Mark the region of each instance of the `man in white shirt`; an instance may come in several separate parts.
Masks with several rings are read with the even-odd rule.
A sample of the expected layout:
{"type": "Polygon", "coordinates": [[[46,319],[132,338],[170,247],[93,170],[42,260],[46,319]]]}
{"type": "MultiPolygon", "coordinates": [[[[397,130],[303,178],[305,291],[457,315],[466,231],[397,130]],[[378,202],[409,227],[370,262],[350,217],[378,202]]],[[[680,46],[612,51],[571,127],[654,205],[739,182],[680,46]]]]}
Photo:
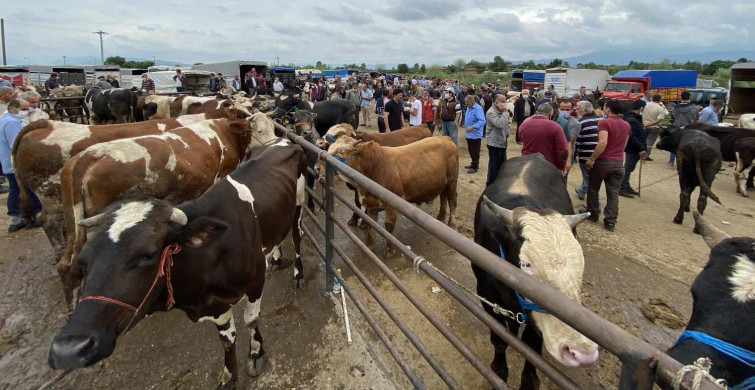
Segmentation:
{"type": "Polygon", "coordinates": [[[281,93],[283,90],[283,84],[281,83],[277,77],[274,79],[273,88],[274,92],[277,93],[281,93]]]}
{"type": "Polygon", "coordinates": [[[411,104],[410,111],[410,116],[409,120],[410,126],[417,126],[422,124],[422,102],[417,98],[413,92],[409,91],[407,95],[411,104]]]}
{"type": "Polygon", "coordinates": [[[658,137],[660,129],[659,125],[669,113],[665,107],[661,104],[661,95],[657,94],[651,97],[651,102],[647,104],[642,114],[642,118],[646,133],[646,152],[645,161],[653,161],[650,157],[652,149],[658,137]]]}

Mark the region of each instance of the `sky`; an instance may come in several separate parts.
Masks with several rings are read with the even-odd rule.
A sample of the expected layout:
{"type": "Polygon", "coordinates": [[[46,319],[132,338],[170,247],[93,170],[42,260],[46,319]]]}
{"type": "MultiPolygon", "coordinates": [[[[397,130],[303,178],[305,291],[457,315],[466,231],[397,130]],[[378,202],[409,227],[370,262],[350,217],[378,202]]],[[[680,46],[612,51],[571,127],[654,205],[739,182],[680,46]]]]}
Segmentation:
{"type": "Polygon", "coordinates": [[[501,0],[465,0],[302,1],[292,0],[286,2],[163,0],[98,0],[44,1],[29,2],[7,1],[0,11],[5,22],[7,52],[9,64],[60,64],[64,55],[90,63],[99,58],[99,38],[93,31],[102,30],[110,33],[104,37],[105,57],[113,55],[150,59],[154,57],[186,63],[249,60],[301,64],[321,61],[326,64],[365,63],[372,65],[402,63],[449,64],[460,58],[489,62],[496,55],[512,60],[574,57],[596,51],[622,49],[642,52],[689,48],[689,52],[712,50],[755,49],[755,24],[751,20],[755,10],[755,0],[695,0],[540,0],[533,2],[501,0]]]}

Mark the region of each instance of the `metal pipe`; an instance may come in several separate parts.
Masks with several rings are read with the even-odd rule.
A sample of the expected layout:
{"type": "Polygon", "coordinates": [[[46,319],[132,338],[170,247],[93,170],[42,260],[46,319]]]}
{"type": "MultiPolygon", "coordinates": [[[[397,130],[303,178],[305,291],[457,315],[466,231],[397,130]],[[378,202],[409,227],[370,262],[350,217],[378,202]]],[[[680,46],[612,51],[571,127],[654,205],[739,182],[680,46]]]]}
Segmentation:
{"type": "MultiPolygon", "coordinates": [[[[305,149],[318,154],[319,158],[327,163],[328,168],[335,168],[363,190],[378,198],[477,265],[504,284],[526,296],[553,315],[594,341],[624,362],[636,356],[647,358],[655,357],[658,361],[657,376],[661,383],[670,384],[678,370],[682,369],[682,364],[646,342],[622,329],[581,305],[576,303],[552,287],[538,281],[508,262],[503,261],[496,255],[452,229],[363,175],[347,165],[342,163],[310,143],[302,140],[299,144],[305,149]]],[[[702,390],[721,390],[718,386],[706,378],[702,383],[702,390]]],[[[279,130],[289,132],[286,128],[274,123],[279,130]]],[[[292,133],[286,133],[292,140],[297,137],[292,133]]],[[[691,385],[691,379],[683,382],[691,385]]]]}
{"type": "MultiPolygon", "coordinates": [[[[521,354],[546,376],[562,389],[570,389],[577,390],[582,388],[551,364],[545,360],[541,354],[535,351],[515,335],[514,335],[500,322],[489,314],[466,294],[458,288],[443,275],[426,262],[420,262],[419,268],[442,287],[489,328],[521,354]]],[[[378,223],[370,218],[361,210],[339,193],[334,193],[335,197],[353,211],[380,234],[385,237],[389,244],[394,245],[410,262],[419,257],[378,223]]]]}
{"type": "Polygon", "coordinates": [[[305,185],[305,190],[309,196],[313,199],[315,203],[322,208],[323,206],[323,200],[319,198],[319,196],[311,189],[305,185]]]}
{"type": "MultiPolygon", "coordinates": [[[[331,264],[331,271],[339,281],[343,289],[349,296],[354,304],[364,317],[368,323],[404,373],[412,383],[416,389],[424,389],[424,385],[409,366],[390,341],[385,333],[359,299],[353,292],[341,275],[337,273],[331,264]]],[[[305,226],[301,226],[304,234],[310,241],[320,255],[323,260],[325,255],[315,241],[310,231],[305,226]]]]}
{"type": "Polygon", "coordinates": [[[426,306],[384,263],[342,222],[334,218],[333,214],[329,215],[341,229],[357,246],[388,278],[403,294],[428,320],[461,354],[483,377],[497,389],[507,389],[505,382],[466,345],[459,339],[457,335],[426,306]]]}
{"type": "Polygon", "coordinates": [[[329,217],[334,210],[333,185],[335,172],[332,166],[326,166],[326,183],[325,206],[326,215],[325,228],[326,248],[325,252],[326,276],[326,291],[331,291],[333,287],[333,274],[330,269],[332,264],[333,254],[332,241],[335,232],[332,218],[329,217]]]}
{"type": "Polygon", "coordinates": [[[313,222],[314,224],[323,235],[325,234],[325,229],[317,220],[313,212],[309,209],[305,207],[303,208],[305,212],[313,222]]]}

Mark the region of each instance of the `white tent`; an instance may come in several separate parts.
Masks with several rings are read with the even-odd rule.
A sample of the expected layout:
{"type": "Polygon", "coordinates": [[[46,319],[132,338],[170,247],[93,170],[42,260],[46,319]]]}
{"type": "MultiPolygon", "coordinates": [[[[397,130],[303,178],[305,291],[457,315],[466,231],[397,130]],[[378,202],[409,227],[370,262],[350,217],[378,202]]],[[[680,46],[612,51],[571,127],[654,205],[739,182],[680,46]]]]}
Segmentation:
{"type": "MultiPolygon", "coordinates": [[[[209,91],[210,71],[192,70],[185,70],[181,72],[186,76],[186,91],[198,93],[209,91]]],[[[155,89],[156,93],[175,93],[177,92],[174,79],[175,71],[151,71],[147,73],[149,78],[155,82],[155,89]]]]}

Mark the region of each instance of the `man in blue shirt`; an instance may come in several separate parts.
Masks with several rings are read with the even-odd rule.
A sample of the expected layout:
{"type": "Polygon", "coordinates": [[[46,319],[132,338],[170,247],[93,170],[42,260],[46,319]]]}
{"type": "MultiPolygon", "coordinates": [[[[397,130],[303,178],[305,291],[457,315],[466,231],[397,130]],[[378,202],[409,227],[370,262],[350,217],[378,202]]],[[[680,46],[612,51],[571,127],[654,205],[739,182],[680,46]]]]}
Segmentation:
{"type": "Polygon", "coordinates": [[[361,98],[360,109],[362,113],[364,122],[363,126],[371,126],[371,104],[373,100],[373,93],[371,89],[365,84],[362,85],[361,98]]]}
{"type": "Polygon", "coordinates": [[[467,95],[465,98],[465,104],[467,108],[465,116],[465,134],[471,159],[471,165],[465,166],[467,173],[472,174],[477,172],[479,167],[479,162],[481,143],[481,139],[483,135],[483,129],[486,123],[485,114],[481,106],[475,102],[474,95],[467,95]]]}
{"type": "Polygon", "coordinates": [[[700,114],[699,122],[712,126],[718,126],[719,122],[719,118],[718,113],[723,106],[723,100],[714,100],[708,107],[704,108],[700,114]]]}
{"type": "MultiPolygon", "coordinates": [[[[0,162],[2,165],[2,173],[7,177],[9,184],[9,192],[7,202],[8,214],[12,222],[7,230],[11,233],[17,231],[23,228],[29,224],[33,226],[35,221],[26,221],[21,218],[22,212],[19,199],[20,190],[14,175],[14,171],[11,161],[11,150],[16,137],[22,129],[22,121],[28,114],[30,106],[28,102],[22,99],[12,99],[8,105],[8,111],[4,115],[0,116],[0,162]]],[[[34,209],[34,217],[43,209],[39,200],[32,192],[27,190],[27,194],[32,202],[34,209]]]]}

